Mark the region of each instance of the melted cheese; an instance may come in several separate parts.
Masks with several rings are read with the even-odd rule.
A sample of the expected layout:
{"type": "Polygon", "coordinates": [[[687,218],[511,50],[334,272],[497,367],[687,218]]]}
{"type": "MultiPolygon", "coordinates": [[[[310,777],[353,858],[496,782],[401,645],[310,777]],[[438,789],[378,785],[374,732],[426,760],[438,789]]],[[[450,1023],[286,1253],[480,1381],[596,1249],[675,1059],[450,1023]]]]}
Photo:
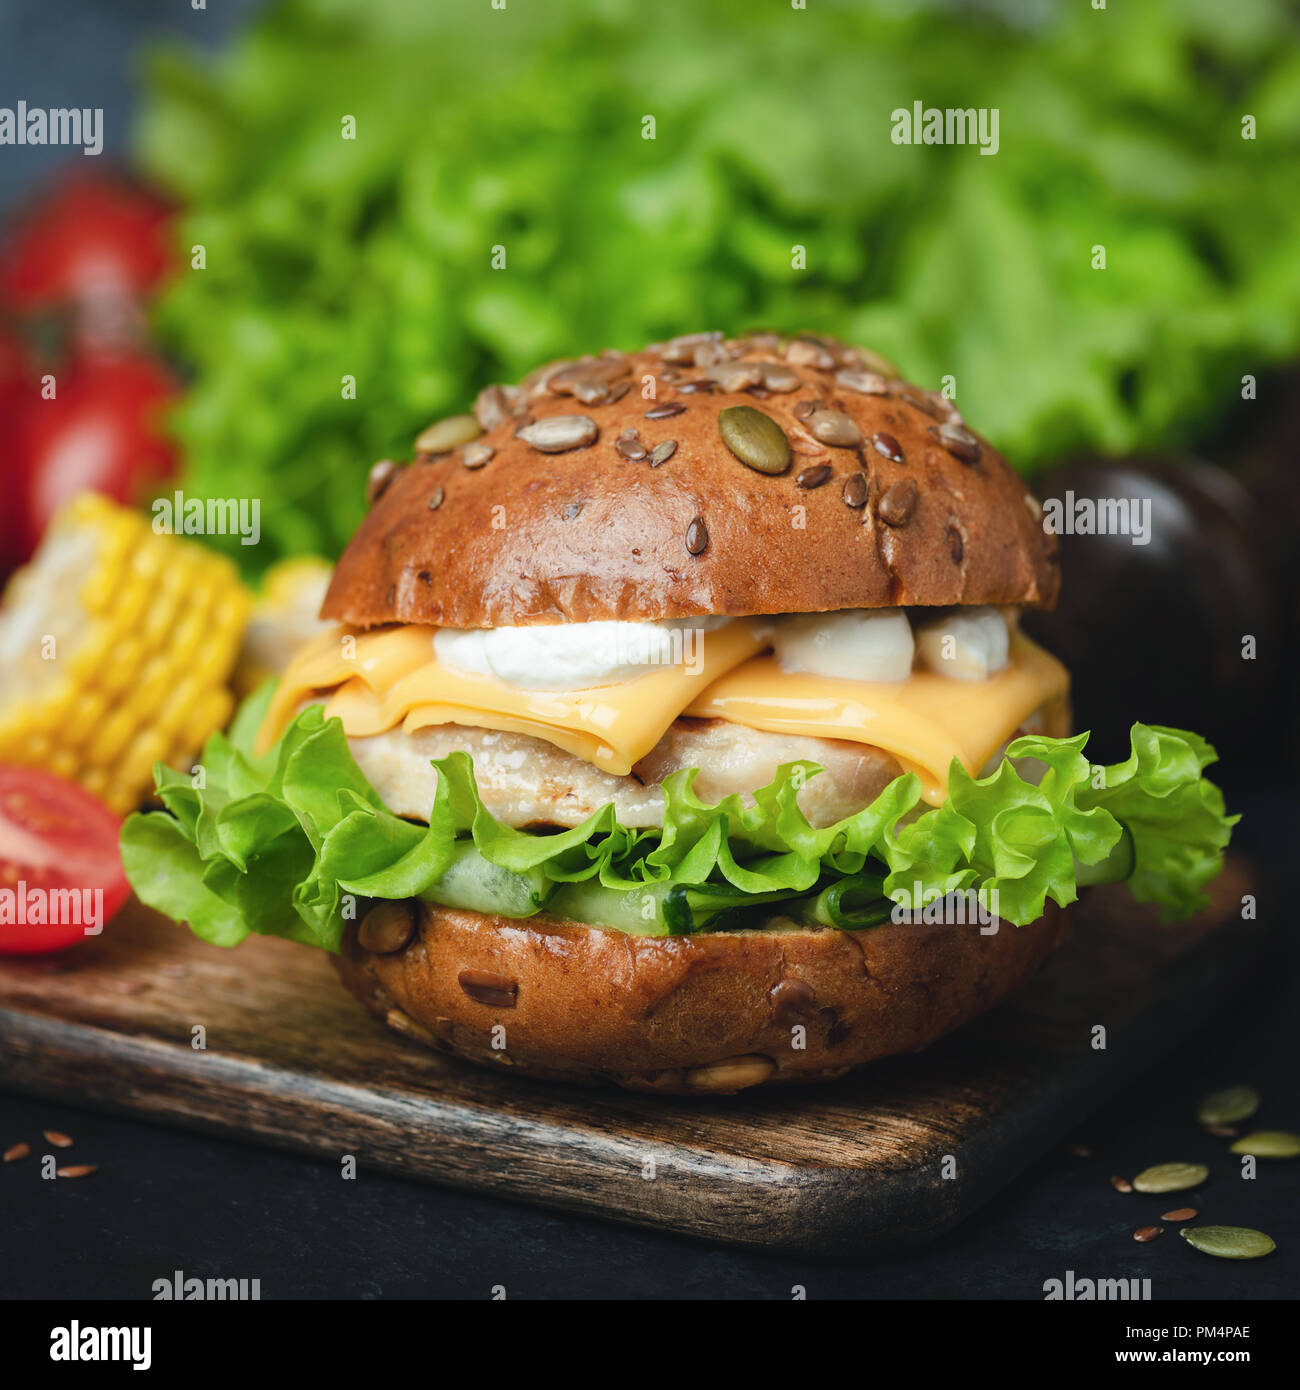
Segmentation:
{"type": "Polygon", "coordinates": [[[754,658],[722,677],[684,711],[689,716],[727,720],[764,731],[862,742],[885,750],[921,778],[924,800],[939,805],[946,795],[948,769],[955,756],[971,774],[977,774],[1031,713],[1048,706],[1048,733],[1064,733],[1068,673],[1058,661],[1022,635],[1014,635],[1008,666],[983,681],[956,682],[932,672],[918,671],[902,684],[866,683],[783,671],[772,656],[754,658]]]}
{"type": "Polygon", "coordinates": [[[859,742],[882,749],[921,778],[924,800],[937,805],[945,798],[948,769],[954,757],[976,775],[1034,711],[1046,710],[1045,733],[1066,733],[1068,675],[1060,663],[1019,633],[1013,635],[1009,665],[983,681],[957,682],[932,672],[916,671],[903,683],[868,683],[782,670],[774,657],[757,655],[768,645],[759,623],[741,620],[706,634],[697,667],[665,666],[634,679],[587,690],[558,692],[521,690],[491,677],[455,670],[436,661],[431,628],[405,626],[360,635],[338,627],[310,642],[288,666],[259,735],[259,751],[273,744],[305,699],[322,697],[327,717],[339,716],[349,737],[375,735],[400,726],[409,733],[431,725],[453,724],[518,733],[540,738],[614,775],[624,775],[658,743],[678,715],[725,720],[762,731],[859,742]]]}
{"type": "Polygon", "coordinates": [[[273,700],[259,738],[259,748],[268,747],[285,728],[304,699],[333,690],[325,699],[325,717],[339,716],[349,737],[368,736],[400,726],[408,733],[427,726],[450,723],[522,733],[545,740],[613,774],[624,775],[657,744],[674,720],[701,690],[765,647],[758,624],[740,619],[705,635],[699,645],[699,661],[694,666],[666,665],[634,679],[586,690],[554,692],[518,689],[487,675],[459,671],[436,661],[431,628],[410,626],[357,635],[338,628],[311,643],[292,661],[273,700]]]}

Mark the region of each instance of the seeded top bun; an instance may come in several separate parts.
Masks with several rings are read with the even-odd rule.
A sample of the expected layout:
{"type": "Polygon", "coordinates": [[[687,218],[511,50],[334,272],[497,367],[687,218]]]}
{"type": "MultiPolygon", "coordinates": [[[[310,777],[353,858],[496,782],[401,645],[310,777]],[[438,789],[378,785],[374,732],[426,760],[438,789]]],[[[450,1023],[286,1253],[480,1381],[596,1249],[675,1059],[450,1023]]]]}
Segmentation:
{"type": "Polygon", "coordinates": [[[1043,531],[1039,505],[1003,458],[967,429],[950,401],[899,380],[892,366],[872,354],[825,337],[758,333],[730,340],[710,333],[689,335],[630,354],[612,352],[542,367],[517,387],[490,386],[475,400],[474,413],[438,423],[419,436],[413,465],[378,464],[370,477],[373,506],[336,568],[321,615],[365,627],[397,622],[463,628],[920,605],[1055,604],[1059,581],[1055,539],[1043,531]]]}

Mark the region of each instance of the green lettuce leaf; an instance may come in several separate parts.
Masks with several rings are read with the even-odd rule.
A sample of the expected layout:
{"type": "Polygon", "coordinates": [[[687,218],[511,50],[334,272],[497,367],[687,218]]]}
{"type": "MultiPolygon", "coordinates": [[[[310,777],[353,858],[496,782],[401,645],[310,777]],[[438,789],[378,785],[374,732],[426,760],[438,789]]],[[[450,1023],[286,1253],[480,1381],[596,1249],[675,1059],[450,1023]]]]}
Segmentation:
{"type": "Polygon", "coordinates": [[[509,8],[412,0],[269,0],[220,48],[165,38],[144,60],[132,138],[139,165],[184,208],[177,248],[206,247],[206,269],[173,275],[156,306],[157,326],[190,382],[171,423],[180,440],[186,496],[262,498],[260,544],[243,546],[237,534],[206,537],[250,574],[289,554],[337,555],[363,518],[369,461],[403,457],[428,421],[467,408],[486,381],[512,381],[547,359],[643,343],[693,328],[827,331],[875,347],[929,387],[952,375],[964,416],[1026,470],[1084,452],[1185,451],[1237,402],[1224,380],[1293,361],[1300,348],[1300,64],[1292,0],[1145,0],[1100,14],[1083,0],[834,0],[792,17],[790,5],[733,0],[648,6],[641,0],[551,0],[509,8]],[[890,144],[893,111],[928,106],[1001,111],[997,157],[954,145],[890,144]],[[1101,241],[1111,254],[1104,274],[1093,269],[1089,248],[1101,241]],[[719,54],[747,80],[719,80],[719,54]],[[355,116],[357,139],[340,138],[343,114],[355,116]],[[509,251],[508,274],[488,252],[499,242],[509,251]],[[807,271],[792,268],[792,247],[807,247],[807,271]]]}
{"type": "Polygon", "coordinates": [[[976,780],[954,761],[944,804],[920,811],[921,784],[914,775],[899,776],[870,806],[826,828],[811,827],[797,805],[798,790],[821,770],[809,761],[788,764],[751,797],[705,803],[694,790],[694,768],[665,780],[663,832],[627,828],[607,804],[576,828],[548,833],[523,832],[498,822],[479,797],[470,756],[460,751],[434,762],[438,784],[428,826],[389,813],[354,761],[340,723],[313,706],[303,711],[269,752],[253,758],[250,740],[266,695],[261,691],[226,736],[212,737],[194,776],[157,768],[158,793],[166,810],[131,816],[121,834],[124,866],[141,899],[217,945],[234,945],[252,930],[337,950],[343,926],[367,900],[417,897],[519,918],[543,911],[650,936],[757,924],[772,914],[851,929],[884,920],[895,903],[914,910],[948,893],[967,890],[1005,921],[1021,925],[1039,918],[1048,899],[1064,906],[1076,898],[1080,883],[1127,876],[1135,898],[1160,904],[1169,918],[1193,912],[1220,866],[1232,823],[1219,790],[1202,775],[1215,754],[1199,736],[1158,726],[1134,725],[1130,759],[1108,767],[1093,766],[1083,754],[1088,736],[1018,738],[991,776],[976,780]]]}

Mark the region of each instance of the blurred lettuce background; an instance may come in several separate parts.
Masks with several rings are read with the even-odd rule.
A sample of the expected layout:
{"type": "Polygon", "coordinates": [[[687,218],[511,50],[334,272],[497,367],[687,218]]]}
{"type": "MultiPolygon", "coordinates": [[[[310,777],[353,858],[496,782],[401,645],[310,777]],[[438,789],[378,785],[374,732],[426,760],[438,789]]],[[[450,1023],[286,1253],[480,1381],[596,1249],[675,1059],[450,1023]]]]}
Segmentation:
{"type": "Polygon", "coordinates": [[[361,517],[364,471],[381,455],[407,456],[413,433],[435,416],[466,407],[482,383],[516,378],[541,360],[703,328],[825,329],[880,349],[927,386],[953,373],[964,415],[1027,471],[1072,452],[1179,446],[1197,438],[1239,398],[1241,376],[1296,357],[1300,338],[1300,47],[1295,8],[1281,0],[1156,0],[1095,11],[1087,4],[918,5],[880,0],[702,4],[596,0],[525,4],[290,0],[270,6],[216,61],[174,45],[151,54],[136,146],[144,168],[189,207],[182,240],[206,247],[206,270],[183,272],[160,305],[160,330],[194,378],[178,417],[190,492],[263,497],[263,545],[231,548],[248,567],[307,549],[335,555],[361,517]],[[891,144],[890,112],[914,103],[1000,109],[1000,151],[891,144]],[[1106,246],[1107,270],[1090,268],[1095,243],[1106,246]],[[341,398],[342,375],[356,377],[357,400],[341,398]],[[491,269],[493,246],[506,247],[508,269],[491,269]],[[806,246],[806,270],[791,269],[793,246],[806,246]],[[1242,116],[1256,118],[1257,139],[1242,140],[1242,116]],[[356,140],[341,138],[343,116],[356,117],[356,140]],[[655,117],[657,139],[642,139],[643,117],[655,117]]]}

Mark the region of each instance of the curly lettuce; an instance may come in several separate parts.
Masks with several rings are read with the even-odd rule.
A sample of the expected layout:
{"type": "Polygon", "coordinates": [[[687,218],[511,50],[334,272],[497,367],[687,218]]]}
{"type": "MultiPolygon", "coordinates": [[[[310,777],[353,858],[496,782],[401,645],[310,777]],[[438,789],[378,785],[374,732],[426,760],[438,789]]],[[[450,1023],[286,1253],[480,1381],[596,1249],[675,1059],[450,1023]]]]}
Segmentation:
{"type": "Polygon", "coordinates": [[[298,552],[337,555],[363,517],[365,471],[375,458],[404,456],[415,434],[436,416],[465,409],[487,380],[514,380],[549,357],[640,344],[692,328],[828,331],[883,351],[928,386],[954,378],[964,414],[1026,469],[1080,452],[1174,449],[1200,437],[1235,400],[1224,379],[1293,359],[1300,345],[1300,55],[1291,0],[1148,0],[1098,13],[1086,3],[907,4],[889,0],[792,6],[733,0],[648,7],[637,0],[551,0],[545,5],[431,4],[426,0],[274,0],[217,54],[167,41],[146,62],[133,139],[140,163],[185,209],[179,245],[206,248],[206,269],[176,275],[159,304],[159,331],[194,375],[173,423],[183,447],[186,495],[263,498],[261,544],[209,536],[249,573],[298,552]],[[1002,113],[997,157],[961,145],[892,144],[893,113],[922,98],[930,108],[994,108],[1002,113]],[[1110,248],[1104,274],[1091,266],[1096,242],[1110,248]]]}
{"type": "Polygon", "coordinates": [[[1047,900],[1067,906],[1085,883],[1125,878],[1135,898],[1160,905],[1167,918],[1188,915],[1204,902],[1203,888],[1219,871],[1232,824],[1219,789],[1202,775],[1215,755],[1203,738],[1178,730],[1135,723],[1127,761],[1096,767],[1083,754],[1089,736],[1017,738],[992,776],[973,778],[954,760],[945,803],[918,813],[921,783],[911,773],[895,779],[870,806],[830,826],[813,828],[797,805],[798,790],[821,770],[813,762],[791,762],[754,795],[706,803],[694,792],[695,768],[666,778],[663,831],[625,828],[608,804],[575,828],[542,834],[514,829],[494,818],[479,796],[470,756],[460,751],[433,762],[439,776],[428,825],[392,815],[354,761],[340,722],[309,706],[264,756],[250,752],[266,695],[246,705],[230,733],[211,737],[193,776],[156,768],[161,811],[136,814],[125,823],[121,842],[124,867],[140,898],[214,944],[232,946],[254,931],[337,951],[344,925],[366,900],[414,897],[519,918],[542,912],[639,934],[660,935],[761,925],[774,916],[846,928],[874,925],[899,907],[915,910],[951,892],[973,892],[1005,921],[1022,925],[1041,917],[1047,900]]]}

